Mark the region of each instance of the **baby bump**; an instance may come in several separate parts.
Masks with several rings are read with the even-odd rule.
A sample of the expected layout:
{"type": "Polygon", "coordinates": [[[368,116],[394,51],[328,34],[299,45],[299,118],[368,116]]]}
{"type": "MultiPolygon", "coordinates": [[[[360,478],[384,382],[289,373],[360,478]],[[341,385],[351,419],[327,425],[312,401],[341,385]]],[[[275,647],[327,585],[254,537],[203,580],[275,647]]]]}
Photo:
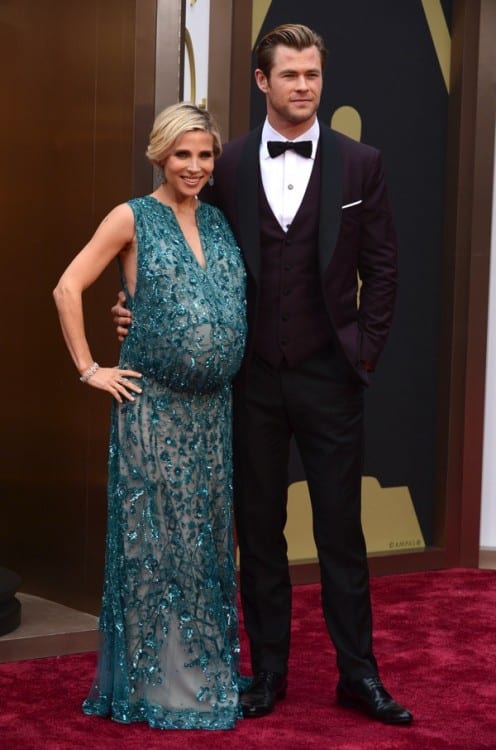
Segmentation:
{"type": "Polygon", "coordinates": [[[142,330],[139,336],[137,331],[129,335],[123,346],[122,357],[145,375],[168,387],[178,391],[207,392],[220,388],[232,379],[241,365],[244,348],[244,336],[236,329],[227,325],[208,322],[180,328],[171,335],[170,331],[165,334],[142,330]]]}

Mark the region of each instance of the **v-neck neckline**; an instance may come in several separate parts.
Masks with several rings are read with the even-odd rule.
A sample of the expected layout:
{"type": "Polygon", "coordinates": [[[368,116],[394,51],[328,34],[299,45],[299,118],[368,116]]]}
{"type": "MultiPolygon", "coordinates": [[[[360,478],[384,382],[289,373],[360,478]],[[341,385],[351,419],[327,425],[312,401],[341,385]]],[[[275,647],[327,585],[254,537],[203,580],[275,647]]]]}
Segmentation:
{"type": "Polygon", "coordinates": [[[205,266],[202,265],[188,242],[180,225],[174,209],[168,204],[161,201],[157,198],[149,194],[147,197],[170,212],[179,231],[183,240],[185,246],[191,255],[194,262],[203,273],[206,273],[208,268],[208,262],[205,247],[205,243],[203,242],[201,228],[199,219],[201,210],[203,203],[199,200],[195,212],[195,216],[201,247],[205,261],[205,266]]]}

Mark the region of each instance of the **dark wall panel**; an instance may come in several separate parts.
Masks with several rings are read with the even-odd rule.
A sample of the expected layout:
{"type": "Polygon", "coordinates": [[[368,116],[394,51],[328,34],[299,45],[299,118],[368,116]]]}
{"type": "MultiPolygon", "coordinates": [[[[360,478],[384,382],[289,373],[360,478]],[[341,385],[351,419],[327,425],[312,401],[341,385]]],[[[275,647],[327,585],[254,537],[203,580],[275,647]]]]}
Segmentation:
{"type": "MultiPolygon", "coordinates": [[[[272,0],[260,34],[282,22],[304,23],[322,33],[330,54],[325,74],[324,89],[319,115],[328,124],[337,108],[347,105],[358,111],[362,122],[361,141],[382,149],[400,246],[400,282],[399,297],[392,331],[372,387],[367,393],[365,474],[376,476],[384,487],[408,486],[426,542],[431,545],[435,540],[433,526],[435,440],[439,354],[440,306],[445,192],[446,150],[448,123],[448,94],[422,5],[418,0],[356,0],[322,3],[317,0],[272,0]]],[[[263,95],[252,85],[252,125],[262,120],[265,112],[263,95]]],[[[295,454],[291,482],[304,477],[295,454]]],[[[448,27],[451,15],[451,2],[444,0],[442,7],[448,27]]]]}

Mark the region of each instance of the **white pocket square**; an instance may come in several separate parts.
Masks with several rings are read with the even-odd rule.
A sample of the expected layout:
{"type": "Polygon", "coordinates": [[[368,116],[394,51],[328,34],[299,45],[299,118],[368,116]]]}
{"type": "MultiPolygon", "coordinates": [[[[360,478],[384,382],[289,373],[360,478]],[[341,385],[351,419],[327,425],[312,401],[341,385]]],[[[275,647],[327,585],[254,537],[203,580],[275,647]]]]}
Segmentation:
{"type": "Polygon", "coordinates": [[[355,201],[344,205],[343,204],[341,208],[344,209],[361,204],[362,203],[362,199],[355,201]]]}

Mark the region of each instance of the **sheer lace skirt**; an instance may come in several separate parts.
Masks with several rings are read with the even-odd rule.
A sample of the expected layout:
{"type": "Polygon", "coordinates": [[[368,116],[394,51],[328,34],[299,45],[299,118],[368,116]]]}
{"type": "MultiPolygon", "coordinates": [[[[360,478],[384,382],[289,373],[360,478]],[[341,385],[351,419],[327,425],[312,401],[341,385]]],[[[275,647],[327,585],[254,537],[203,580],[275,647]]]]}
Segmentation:
{"type": "Polygon", "coordinates": [[[100,622],[101,640],[96,677],[83,709],[87,714],[109,716],[121,722],[146,721],[152,726],[164,728],[231,728],[239,716],[238,693],[239,647],[231,514],[232,476],[230,386],[211,394],[179,394],[143,377],[143,394],[134,402],[114,407],[109,458],[109,504],[104,593],[100,622]]]}

